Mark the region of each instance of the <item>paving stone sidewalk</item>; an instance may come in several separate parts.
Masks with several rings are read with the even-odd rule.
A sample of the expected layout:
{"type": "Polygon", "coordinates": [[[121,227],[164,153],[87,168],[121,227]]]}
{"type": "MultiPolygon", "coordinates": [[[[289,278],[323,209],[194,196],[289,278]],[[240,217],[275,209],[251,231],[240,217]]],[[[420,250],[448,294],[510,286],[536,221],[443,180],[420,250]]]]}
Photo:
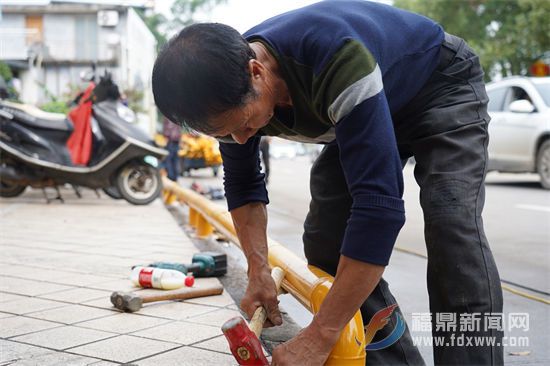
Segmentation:
{"type": "MultiPolygon", "coordinates": [[[[239,314],[232,298],[228,294],[184,301],[171,301],[147,304],[137,313],[122,313],[112,307],[109,298],[112,290],[135,291],[128,279],[131,266],[160,260],[190,262],[192,255],[199,251],[184,233],[159,199],[149,206],[133,206],[122,200],[113,200],[104,195],[99,199],[93,191],[82,190],[83,198],[78,199],[70,189],[61,190],[66,203],[55,201],[47,205],[41,191],[30,189],[19,198],[0,200],[0,365],[114,365],[121,364],[144,365],[234,365],[235,361],[220,330],[220,325],[226,320],[239,314]]],[[[218,279],[197,279],[196,284],[201,286],[218,279]]]]}

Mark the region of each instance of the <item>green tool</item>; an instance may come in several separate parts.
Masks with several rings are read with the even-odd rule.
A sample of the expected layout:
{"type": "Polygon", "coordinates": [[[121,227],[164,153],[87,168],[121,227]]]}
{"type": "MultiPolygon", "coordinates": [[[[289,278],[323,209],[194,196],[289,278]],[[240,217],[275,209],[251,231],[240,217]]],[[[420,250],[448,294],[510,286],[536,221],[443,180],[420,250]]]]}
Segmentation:
{"type": "Polygon", "coordinates": [[[193,255],[191,264],[186,264],[174,262],[157,262],[149,264],[148,267],[177,270],[185,274],[192,273],[196,277],[217,277],[225,275],[227,272],[227,257],[225,253],[211,252],[202,252],[193,255]]]}

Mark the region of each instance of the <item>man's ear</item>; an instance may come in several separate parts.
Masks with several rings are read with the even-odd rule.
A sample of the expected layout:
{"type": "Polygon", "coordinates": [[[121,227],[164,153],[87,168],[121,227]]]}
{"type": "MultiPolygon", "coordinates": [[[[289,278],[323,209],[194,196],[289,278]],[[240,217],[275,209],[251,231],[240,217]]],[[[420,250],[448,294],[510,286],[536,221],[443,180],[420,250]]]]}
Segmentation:
{"type": "Polygon", "coordinates": [[[249,68],[249,72],[252,78],[256,79],[263,78],[265,73],[265,67],[262,63],[255,59],[251,59],[248,64],[249,68]]]}

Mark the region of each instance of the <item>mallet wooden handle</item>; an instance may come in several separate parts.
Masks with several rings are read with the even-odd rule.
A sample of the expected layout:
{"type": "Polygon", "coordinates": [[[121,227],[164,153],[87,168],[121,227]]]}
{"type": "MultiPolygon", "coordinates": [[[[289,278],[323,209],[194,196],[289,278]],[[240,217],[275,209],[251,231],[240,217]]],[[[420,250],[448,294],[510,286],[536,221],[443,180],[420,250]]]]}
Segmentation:
{"type": "Polygon", "coordinates": [[[170,300],[182,300],[187,299],[221,294],[223,291],[223,286],[219,284],[202,288],[198,287],[186,287],[175,290],[152,292],[154,293],[140,294],[138,292],[138,296],[142,298],[143,303],[147,303],[152,302],[170,300]]]}
{"type": "MultiPolygon", "coordinates": [[[[250,330],[259,338],[263,328],[263,326],[267,318],[267,312],[263,306],[257,308],[249,324],[250,330]]],[[[278,291],[281,285],[282,281],[284,277],[284,271],[278,267],[274,267],[271,273],[272,277],[275,282],[277,291],[278,291]]]]}

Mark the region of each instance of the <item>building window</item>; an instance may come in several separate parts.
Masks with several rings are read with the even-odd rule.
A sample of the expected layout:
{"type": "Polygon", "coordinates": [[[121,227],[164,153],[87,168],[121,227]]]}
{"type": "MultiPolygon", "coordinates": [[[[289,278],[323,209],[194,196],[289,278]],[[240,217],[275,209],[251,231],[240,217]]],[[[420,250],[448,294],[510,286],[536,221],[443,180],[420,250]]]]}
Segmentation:
{"type": "Polygon", "coordinates": [[[42,15],[28,15],[25,17],[26,39],[26,45],[29,46],[33,44],[38,43],[43,41],[43,20],[42,15]]]}
{"type": "Polygon", "coordinates": [[[76,60],[97,60],[98,56],[98,40],[97,17],[93,15],[80,15],[75,18],[75,30],[76,34],[75,38],[76,60]]]}

